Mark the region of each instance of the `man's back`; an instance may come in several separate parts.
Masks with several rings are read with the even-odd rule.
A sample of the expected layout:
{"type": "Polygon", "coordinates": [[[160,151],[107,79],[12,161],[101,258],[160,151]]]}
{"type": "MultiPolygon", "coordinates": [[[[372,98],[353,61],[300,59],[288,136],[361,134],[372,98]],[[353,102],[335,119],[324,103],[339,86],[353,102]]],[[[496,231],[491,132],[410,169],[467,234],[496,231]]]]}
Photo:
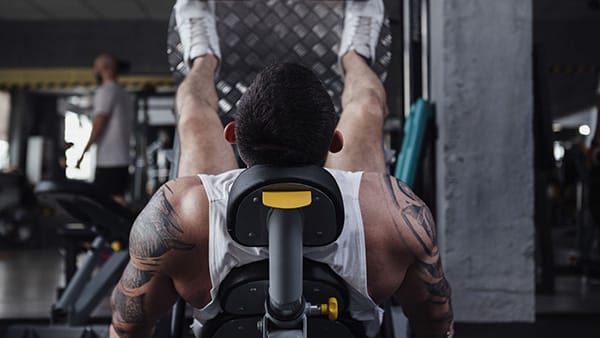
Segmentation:
{"type": "MultiPolygon", "coordinates": [[[[328,265],[332,270],[346,282],[350,291],[348,309],[351,316],[365,323],[371,335],[376,335],[384,313],[370,298],[368,291],[364,232],[358,197],[362,173],[330,169],[329,173],[336,181],[340,191],[345,213],[343,229],[334,243],[324,246],[304,248],[304,257],[308,259],[328,265]]],[[[209,200],[209,266],[212,285],[211,295],[213,299],[217,297],[218,292],[217,288],[233,268],[269,258],[268,247],[248,247],[235,242],[229,234],[226,226],[227,209],[229,202],[229,192],[242,170],[234,170],[218,175],[199,175],[209,200]]],[[[197,312],[195,328],[218,315],[218,303],[214,302],[202,311],[197,312]]]]}
{"type": "MultiPolygon", "coordinates": [[[[428,324],[418,328],[421,332],[428,329],[439,333],[436,323],[447,326],[450,313],[449,290],[440,265],[439,256],[435,242],[435,231],[429,210],[404,184],[391,177],[375,173],[363,173],[358,192],[358,204],[352,208],[359,208],[364,228],[368,295],[377,305],[393,296],[402,303],[413,325],[420,325],[422,320],[427,320],[428,324]],[[431,318],[420,318],[424,308],[431,318]]],[[[161,295],[152,295],[155,302],[168,302],[171,296],[179,295],[196,308],[202,309],[210,302],[212,285],[209,265],[218,265],[222,262],[209,262],[217,257],[209,252],[209,242],[211,225],[225,227],[225,224],[209,224],[216,221],[212,209],[218,206],[211,203],[205,187],[199,177],[186,177],[164,184],[137,219],[131,234],[130,244],[131,262],[124,274],[122,282],[113,294],[115,305],[123,307],[122,313],[141,316],[143,296],[162,284],[160,280],[172,280],[173,289],[169,293],[161,286],[161,295]],[[134,294],[139,294],[140,302],[124,301],[134,294]]],[[[353,254],[350,248],[346,254],[353,254]]],[[[363,248],[352,248],[357,251],[363,248]]]]}

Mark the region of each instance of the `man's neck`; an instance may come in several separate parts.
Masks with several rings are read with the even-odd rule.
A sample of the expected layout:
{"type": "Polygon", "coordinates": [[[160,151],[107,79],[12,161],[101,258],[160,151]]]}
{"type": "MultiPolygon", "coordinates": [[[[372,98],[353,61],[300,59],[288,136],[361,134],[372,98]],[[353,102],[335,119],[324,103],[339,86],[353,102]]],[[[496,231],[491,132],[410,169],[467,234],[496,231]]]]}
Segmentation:
{"type": "Polygon", "coordinates": [[[116,75],[111,72],[107,72],[103,74],[102,75],[102,82],[103,84],[107,84],[111,83],[116,82],[117,78],[116,75]]]}

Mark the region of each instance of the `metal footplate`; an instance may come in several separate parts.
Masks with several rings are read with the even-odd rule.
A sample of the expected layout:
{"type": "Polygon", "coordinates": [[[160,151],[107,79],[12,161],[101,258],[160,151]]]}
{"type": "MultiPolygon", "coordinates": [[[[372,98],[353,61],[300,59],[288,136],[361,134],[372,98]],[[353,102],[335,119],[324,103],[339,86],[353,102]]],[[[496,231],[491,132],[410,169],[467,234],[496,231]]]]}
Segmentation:
{"type": "MultiPolygon", "coordinates": [[[[318,76],[334,99],[334,103],[338,112],[343,84],[337,58],[343,25],[344,1],[285,0],[279,1],[249,0],[237,1],[216,0],[217,27],[222,55],[219,77],[216,85],[220,99],[219,103],[220,113],[225,121],[234,119],[236,103],[261,69],[274,62],[296,62],[311,68],[318,76]]],[[[178,82],[183,80],[188,71],[188,66],[183,60],[183,52],[174,16],[172,12],[167,37],[167,54],[171,70],[178,82]]],[[[382,28],[372,68],[381,79],[385,80],[391,59],[391,35],[387,19],[382,28]]]]}

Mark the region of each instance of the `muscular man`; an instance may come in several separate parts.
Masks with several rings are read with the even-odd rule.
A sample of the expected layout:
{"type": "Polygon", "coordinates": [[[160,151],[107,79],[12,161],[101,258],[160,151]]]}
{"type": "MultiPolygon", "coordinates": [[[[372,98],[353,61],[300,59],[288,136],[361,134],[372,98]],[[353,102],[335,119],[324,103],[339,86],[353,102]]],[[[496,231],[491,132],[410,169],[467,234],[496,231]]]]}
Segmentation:
{"type": "Polygon", "coordinates": [[[83,159],[85,154],[93,144],[97,144],[97,158],[94,183],[98,186],[100,190],[110,195],[119,203],[125,204],[124,197],[128,182],[129,150],[129,140],[133,124],[134,112],[133,101],[125,89],[117,83],[117,60],[110,54],[101,54],[94,61],[94,72],[97,79],[101,84],[95,92],[93,104],[93,122],[91,134],[82,154],[77,163],[78,169],[83,159]]]}
{"type": "MultiPolygon", "coordinates": [[[[450,300],[450,289],[442,268],[432,216],[422,201],[403,183],[386,174],[381,140],[386,108],[384,87],[365,60],[370,58],[378,32],[384,8],[379,0],[347,5],[344,34],[340,55],[345,81],[342,99],[343,112],[338,122],[330,97],[314,74],[300,65],[281,64],[268,67],[259,74],[240,101],[235,121],[223,128],[217,114],[217,95],[213,84],[219,60],[218,48],[210,45],[209,33],[204,33],[204,46],[197,49],[198,55],[185,54],[192,62],[191,71],[177,92],[178,125],[181,141],[180,177],[162,186],[136,220],[130,238],[131,259],[112,295],[113,315],[111,337],[149,337],[156,322],[180,296],[197,309],[193,329],[198,336],[203,322],[218,314],[218,306],[214,299],[223,276],[232,268],[243,262],[252,261],[251,249],[238,245],[227,236],[224,220],[228,189],[239,173],[230,143],[237,143],[240,155],[246,164],[300,165],[307,164],[325,165],[336,180],[341,189],[347,214],[342,234],[335,245],[326,247],[327,254],[316,254],[316,260],[329,264],[359,296],[351,298],[352,317],[364,321],[367,334],[374,337],[381,322],[381,310],[377,305],[392,297],[401,304],[417,337],[449,337],[453,335],[453,318],[450,300]],[[331,260],[353,263],[337,267],[331,260]]],[[[205,3],[193,2],[205,23],[212,12],[205,3]]]]}

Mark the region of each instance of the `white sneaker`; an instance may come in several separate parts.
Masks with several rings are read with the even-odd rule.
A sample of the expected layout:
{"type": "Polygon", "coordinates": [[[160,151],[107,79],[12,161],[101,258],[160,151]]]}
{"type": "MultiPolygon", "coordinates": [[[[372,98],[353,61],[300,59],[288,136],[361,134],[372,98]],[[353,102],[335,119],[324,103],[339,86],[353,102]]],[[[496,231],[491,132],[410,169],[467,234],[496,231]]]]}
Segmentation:
{"type": "Polygon", "coordinates": [[[341,66],[341,59],[348,51],[353,50],[368,60],[374,61],[375,53],[375,49],[378,43],[380,32],[384,17],[384,7],[383,0],[347,0],[345,10],[344,24],[338,57],[341,66]]]}
{"type": "Polygon", "coordinates": [[[177,0],[174,8],[176,24],[182,45],[185,63],[191,68],[191,63],[196,57],[209,54],[216,56],[220,60],[221,54],[216,27],[214,0],[177,0]]]}

